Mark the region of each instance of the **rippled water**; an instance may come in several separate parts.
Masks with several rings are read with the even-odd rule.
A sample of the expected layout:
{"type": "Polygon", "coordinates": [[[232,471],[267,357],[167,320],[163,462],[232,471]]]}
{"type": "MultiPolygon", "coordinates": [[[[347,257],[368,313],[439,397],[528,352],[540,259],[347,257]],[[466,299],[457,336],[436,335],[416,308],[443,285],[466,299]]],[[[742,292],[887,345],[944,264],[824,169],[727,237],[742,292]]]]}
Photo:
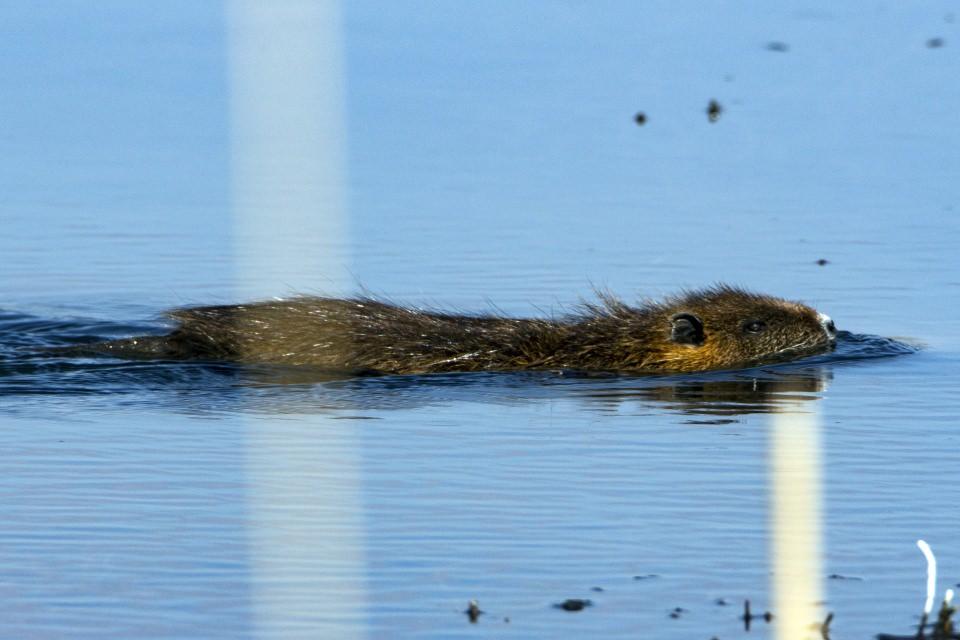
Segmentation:
{"type": "MultiPolygon", "coordinates": [[[[777,620],[743,629],[742,600],[776,615],[779,517],[792,492],[819,503],[823,517],[797,520],[804,531],[816,520],[822,557],[812,565],[836,639],[912,632],[923,603],[925,566],[915,539],[928,539],[940,562],[939,591],[960,582],[956,490],[960,477],[960,276],[958,223],[960,16],[949,2],[836,6],[830,3],[662,5],[351,3],[343,8],[345,169],[339,186],[349,218],[343,235],[291,234],[285,256],[263,274],[277,296],[299,291],[349,295],[362,286],[403,303],[521,315],[550,315],[605,287],[629,299],[724,281],[810,303],[833,317],[844,333],[835,354],[778,367],[690,376],[608,377],[529,373],[331,379],[309,370],[48,356],[36,348],[165,331],[164,309],[238,301],[247,289],[240,260],[250,228],[234,225],[238,155],[230,98],[228,17],[216,3],[173,2],[159,10],[117,2],[2,7],[0,106],[0,222],[0,637],[348,638],[352,637],[771,638],[777,620]],[[317,275],[305,265],[318,255],[349,277],[317,275]],[[813,470],[813,482],[782,472],[784,456],[813,470]],[[572,613],[553,606],[569,598],[589,598],[594,606],[572,613]],[[485,612],[474,625],[463,612],[473,598],[485,612]],[[706,119],[711,98],[723,106],[718,122],[706,119]]],[[[280,225],[301,196],[315,195],[311,177],[293,176],[259,205],[280,225]]]]}

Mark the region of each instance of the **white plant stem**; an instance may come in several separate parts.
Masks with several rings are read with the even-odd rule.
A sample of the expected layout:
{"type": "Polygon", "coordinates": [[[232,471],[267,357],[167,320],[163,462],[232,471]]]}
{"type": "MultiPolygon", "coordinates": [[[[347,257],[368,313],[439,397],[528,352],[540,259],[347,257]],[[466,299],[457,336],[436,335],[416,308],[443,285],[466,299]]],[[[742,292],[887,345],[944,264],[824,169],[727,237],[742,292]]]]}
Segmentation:
{"type": "Polygon", "coordinates": [[[921,539],[917,541],[917,545],[927,560],[927,578],[926,599],[924,609],[924,614],[929,615],[932,610],[935,593],[937,568],[936,567],[936,559],[929,544],[925,541],[921,539]]]}

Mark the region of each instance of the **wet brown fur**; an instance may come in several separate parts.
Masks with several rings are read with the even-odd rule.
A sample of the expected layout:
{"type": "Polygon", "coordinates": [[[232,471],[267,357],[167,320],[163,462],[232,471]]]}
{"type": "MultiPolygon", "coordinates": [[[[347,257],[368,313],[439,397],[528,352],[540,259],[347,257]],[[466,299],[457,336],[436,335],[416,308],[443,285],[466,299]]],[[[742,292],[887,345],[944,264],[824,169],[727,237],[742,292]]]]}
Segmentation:
{"type": "Polygon", "coordinates": [[[424,311],[365,298],[347,299],[303,297],[241,305],[186,308],[169,314],[179,324],[170,335],[153,338],[137,338],[104,343],[104,351],[130,356],[140,350],[154,357],[313,366],[332,370],[408,374],[454,371],[565,369],[667,373],[728,369],[795,358],[828,350],[831,343],[814,310],[804,305],[725,286],[718,286],[632,307],[612,296],[600,293],[599,302],[583,304],[575,313],[557,319],[518,319],[500,316],[477,316],[424,311]],[[677,314],[701,321],[702,333],[696,343],[678,342],[672,333],[677,314]],[[759,319],[767,327],[759,336],[746,333],[744,324],[759,319]]]}

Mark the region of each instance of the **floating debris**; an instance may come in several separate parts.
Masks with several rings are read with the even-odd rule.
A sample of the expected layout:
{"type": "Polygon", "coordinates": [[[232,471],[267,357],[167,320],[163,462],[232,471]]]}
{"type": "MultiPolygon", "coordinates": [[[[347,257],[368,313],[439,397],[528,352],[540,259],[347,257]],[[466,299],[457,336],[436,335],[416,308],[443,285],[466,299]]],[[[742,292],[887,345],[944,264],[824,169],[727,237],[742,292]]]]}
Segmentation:
{"type": "Polygon", "coordinates": [[[787,43],[780,41],[771,41],[766,44],[765,47],[768,51],[779,52],[783,53],[789,51],[789,46],[787,43]]]}
{"type": "Polygon", "coordinates": [[[477,600],[475,599],[469,601],[467,609],[462,612],[467,615],[471,624],[475,624],[484,612],[480,608],[477,600]]]}
{"type": "Polygon", "coordinates": [[[829,635],[829,628],[834,616],[834,612],[829,612],[824,621],[820,627],[821,636],[823,640],[830,640],[829,635]]]}
{"type": "Polygon", "coordinates": [[[938,619],[935,625],[934,634],[934,638],[954,638],[954,627],[952,617],[956,610],[952,603],[954,593],[952,589],[947,589],[944,600],[938,615],[938,619]]]}
{"type": "Polygon", "coordinates": [[[929,637],[933,640],[954,640],[960,637],[954,633],[954,628],[952,617],[957,609],[951,605],[955,592],[951,589],[947,588],[936,622],[929,625],[927,624],[929,616],[932,611],[936,587],[937,562],[930,545],[925,541],[921,539],[915,542],[923,554],[927,562],[926,596],[922,615],[916,633],[909,636],[882,634],[877,634],[877,640],[910,640],[926,638],[925,631],[929,626],[933,634],[929,637]]]}
{"type": "MultiPolygon", "coordinates": [[[[908,635],[877,634],[876,640],[959,640],[960,636],[955,631],[952,615],[957,611],[951,604],[953,594],[952,590],[948,590],[935,623],[928,625],[924,621],[915,633],[908,635]],[[929,628],[930,636],[925,634],[929,628]]],[[[824,640],[830,640],[826,636],[824,640]]]]}
{"type": "Polygon", "coordinates": [[[707,109],[707,113],[709,122],[713,123],[718,121],[723,111],[723,108],[717,100],[711,99],[708,105],[707,109]]]}
{"type": "Polygon", "coordinates": [[[926,45],[927,47],[932,49],[936,48],[940,48],[944,46],[945,42],[943,38],[938,37],[934,37],[927,40],[926,45]]]}
{"type": "Polygon", "coordinates": [[[752,614],[749,600],[745,600],[744,605],[744,612],[741,618],[744,622],[745,631],[750,631],[750,626],[752,621],[757,618],[761,618],[768,623],[774,619],[774,616],[771,612],[767,611],[760,615],[756,615],[752,614]]]}
{"type": "Polygon", "coordinates": [[[567,599],[561,603],[557,603],[553,605],[556,608],[562,609],[566,611],[574,612],[582,610],[593,605],[592,601],[588,599],[567,599]]]}
{"type": "Polygon", "coordinates": [[[636,113],[634,117],[634,122],[639,126],[643,126],[647,121],[647,117],[645,113],[641,111],[636,113]]]}
{"type": "Polygon", "coordinates": [[[825,266],[829,264],[829,260],[823,258],[819,258],[816,262],[817,265],[821,266],[825,266]]]}
{"type": "Polygon", "coordinates": [[[687,613],[689,611],[681,607],[676,607],[670,612],[669,617],[673,619],[679,619],[683,613],[687,613]]]}
{"type": "Polygon", "coordinates": [[[632,580],[638,581],[658,578],[660,576],[657,574],[647,574],[645,575],[634,575],[632,580]]]}

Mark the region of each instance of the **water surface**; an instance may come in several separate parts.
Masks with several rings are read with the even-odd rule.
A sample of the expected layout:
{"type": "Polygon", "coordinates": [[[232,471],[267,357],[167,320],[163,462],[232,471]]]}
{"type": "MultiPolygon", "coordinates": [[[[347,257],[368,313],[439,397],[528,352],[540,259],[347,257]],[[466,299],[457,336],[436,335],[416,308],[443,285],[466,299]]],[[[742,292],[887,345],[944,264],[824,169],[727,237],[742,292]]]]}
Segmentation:
{"type": "MultiPolygon", "coordinates": [[[[758,620],[747,633],[739,617],[744,598],[760,613],[772,609],[774,416],[815,417],[821,453],[804,457],[822,475],[820,584],[837,639],[911,632],[923,602],[924,565],[914,540],[928,539],[940,559],[940,591],[960,581],[960,552],[956,551],[960,350],[958,185],[959,23],[949,2],[836,6],[829,3],[604,4],[600,7],[531,3],[350,3],[342,9],[344,166],[336,185],[349,219],[341,237],[292,237],[288,255],[269,274],[271,293],[354,294],[361,285],[403,303],[523,315],[556,314],[603,286],[630,300],[723,281],[811,303],[850,333],[840,354],[791,366],[670,378],[588,378],[540,374],[495,374],[320,380],[309,372],[236,369],[226,366],[27,357],[30,347],[163,331],[165,308],[241,300],[237,248],[245,240],[233,222],[237,157],[232,157],[229,12],[216,3],[167,2],[162,10],[109,2],[4,6],[0,173],[0,338],[0,636],[71,637],[517,637],[773,637],[773,626],[758,620]],[[899,337],[923,350],[892,356],[855,336],[899,337]],[[348,279],[297,268],[314,251],[348,279]],[[568,598],[590,598],[594,606],[573,614],[552,606],[568,598]],[[473,598],[485,612],[475,625],[462,612],[473,598]],[[711,98],[724,108],[714,124],[705,113],[711,98]]],[[[316,187],[302,176],[276,193],[276,213],[316,187]]]]}

